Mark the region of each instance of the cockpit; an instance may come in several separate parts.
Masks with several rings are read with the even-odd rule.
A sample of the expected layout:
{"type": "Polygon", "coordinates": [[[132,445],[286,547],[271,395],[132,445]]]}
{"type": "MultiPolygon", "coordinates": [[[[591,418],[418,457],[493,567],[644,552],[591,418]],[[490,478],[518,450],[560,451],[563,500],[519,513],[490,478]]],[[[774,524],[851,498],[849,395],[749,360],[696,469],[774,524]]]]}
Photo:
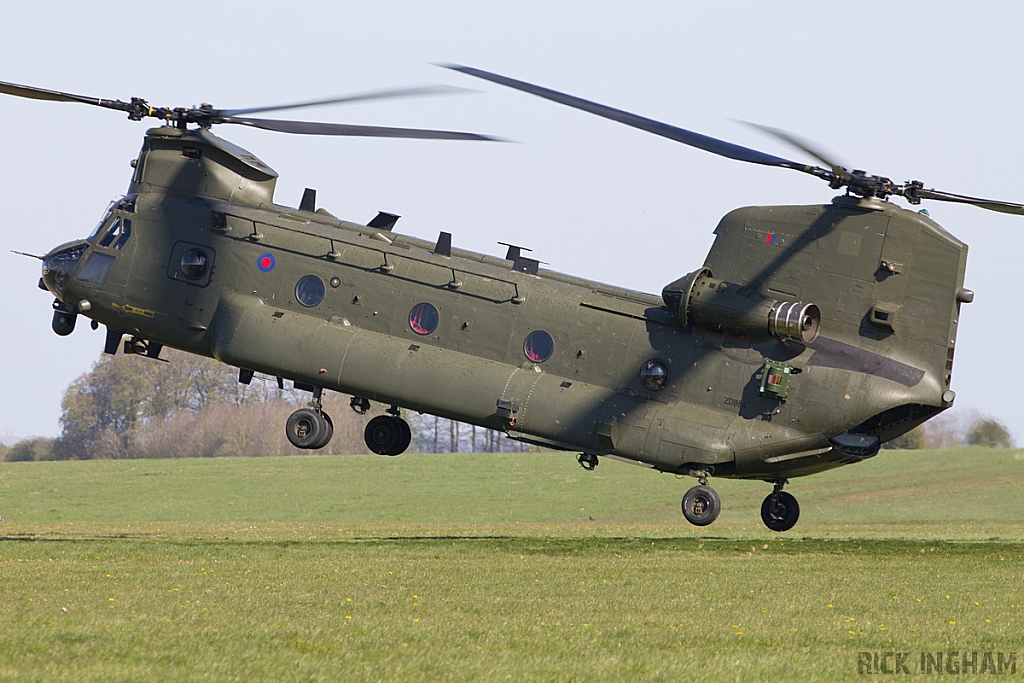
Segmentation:
{"type": "Polygon", "coordinates": [[[112,201],[88,238],[59,246],[43,258],[41,284],[62,302],[68,287],[82,257],[94,246],[85,263],[78,271],[77,280],[89,285],[101,286],[119,251],[123,250],[131,235],[132,221],[129,216],[134,213],[134,197],[128,196],[112,201]]]}

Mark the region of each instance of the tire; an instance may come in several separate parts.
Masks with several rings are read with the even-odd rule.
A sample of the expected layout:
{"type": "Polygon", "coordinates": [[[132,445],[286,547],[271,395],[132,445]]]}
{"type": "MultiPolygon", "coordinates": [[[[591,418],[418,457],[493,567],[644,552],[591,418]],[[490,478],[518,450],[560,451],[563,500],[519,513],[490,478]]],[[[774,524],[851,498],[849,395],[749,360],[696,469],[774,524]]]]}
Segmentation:
{"type": "Polygon", "coordinates": [[[411,428],[405,420],[401,418],[395,418],[399,425],[401,432],[401,438],[396,446],[394,456],[405,452],[411,443],[412,436],[411,433],[411,428]]]}
{"type": "Polygon", "coordinates": [[[380,415],[370,420],[364,431],[364,439],[369,450],[375,454],[393,456],[401,452],[398,448],[402,438],[401,421],[389,415],[380,415]]]}
{"type": "Polygon", "coordinates": [[[682,512],[685,518],[693,525],[702,527],[710,524],[716,520],[721,510],[721,503],[718,494],[710,487],[703,485],[699,485],[688,490],[682,500],[682,512]]]}
{"type": "Polygon", "coordinates": [[[761,508],[761,516],[764,523],[769,529],[778,532],[788,531],[795,526],[800,514],[799,505],[795,497],[784,491],[779,493],[779,495],[774,514],[771,509],[772,494],[768,495],[763,502],[761,508]]]}
{"type": "Polygon", "coordinates": [[[291,414],[286,423],[286,434],[291,444],[300,449],[312,449],[320,446],[316,446],[324,436],[327,429],[327,422],[315,411],[309,408],[301,408],[291,414]]]}
{"type": "Polygon", "coordinates": [[[315,450],[325,448],[332,439],[334,432],[333,422],[329,415],[325,412],[321,412],[320,414],[324,422],[325,428],[321,440],[311,448],[315,450]]]}

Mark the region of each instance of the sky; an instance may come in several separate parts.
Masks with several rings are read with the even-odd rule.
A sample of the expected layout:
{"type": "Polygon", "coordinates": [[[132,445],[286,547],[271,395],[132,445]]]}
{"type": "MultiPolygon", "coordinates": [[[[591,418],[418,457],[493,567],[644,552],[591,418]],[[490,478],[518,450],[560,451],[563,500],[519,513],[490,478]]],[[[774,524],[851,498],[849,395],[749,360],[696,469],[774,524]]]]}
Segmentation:
{"type": "MultiPolygon", "coordinates": [[[[296,2],[43,2],[5,8],[0,28],[0,80],[109,99],[145,98],[155,106],[188,106],[209,102],[222,109],[286,103],[383,88],[444,84],[474,89],[468,93],[281,112],[280,118],[472,131],[501,136],[515,142],[495,143],[305,137],[222,125],[215,133],[247,148],[281,173],[275,201],[296,207],[306,186],[318,190],[318,205],[345,219],[364,223],[381,210],[402,215],[395,230],[433,241],[441,229],[452,233],[454,246],[500,255],[502,241],[524,245],[552,269],[651,293],[702,265],[720,216],[741,205],[828,203],[835,192],[809,175],[731,161],[593,116],[434,66],[438,62],[460,63],[508,75],[787,158],[814,161],[740,122],[780,127],[815,143],[847,166],[956,193],[1022,203],[1024,7],[1017,2],[931,3],[707,2],[296,2]]],[[[50,330],[51,297],[36,288],[40,263],[8,250],[43,254],[62,242],[87,236],[110,200],[124,193],[144,132],[154,122],[129,122],[118,112],[88,106],[0,96],[0,371],[7,385],[0,398],[0,434],[57,436],[62,393],[100,357],[104,335],[81,321],[73,335],[59,338],[50,330]]],[[[966,286],[977,292],[975,302],[963,308],[953,378],[956,407],[1001,421],[1024,443],[1024,363],[1019,279],[1024,217],[935,202],[926,205],[933,219],[970,245],[966,286]]]]}

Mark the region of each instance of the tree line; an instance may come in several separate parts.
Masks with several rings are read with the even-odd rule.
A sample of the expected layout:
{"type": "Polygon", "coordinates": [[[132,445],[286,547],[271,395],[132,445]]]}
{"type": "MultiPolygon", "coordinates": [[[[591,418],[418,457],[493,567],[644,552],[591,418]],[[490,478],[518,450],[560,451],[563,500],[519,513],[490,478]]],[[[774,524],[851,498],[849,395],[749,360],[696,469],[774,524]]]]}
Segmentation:
{"type": "Polygon", "coordinates": [[[959,414],[946,414],[938,416],[901,436],[887,443],[883,447],[889,449],[940,449],[964,446],[976,446],[1011,449],[1015,447],[1013,438],[1006,426],[996,420],[982,416],[974,410],[959,414]]]}
{"type": "MultiPolygon", "coordinates": [[[[89,372],[76,379],[65,391],[61,404],[60,437],[25,440],[9,448],[0,446],[0,459],[11,461],[243,456],[277,456],[309,453],[291,446],[283,428],[290,413],[312,400],[310,393],[278,385],[276,378],[257,375],[249,385],[238,383],[238,370],[216,360],[166,349],[167,363],[136,355],[102,355],[89,372]]],[[[497,432],[444,419],[405,411],[403,415],[413,431],[413,452],[520,451],[526,447],[497,432]]],[[[375,405],[364,417],[349,409],[350,396],[324,391],[323,407],[332,417],[335,432],[330,444],[319,452],[352,454],[369,453],[362,436],[365,425],[372,413],[382,413],[387,406],[375,405]]]]}

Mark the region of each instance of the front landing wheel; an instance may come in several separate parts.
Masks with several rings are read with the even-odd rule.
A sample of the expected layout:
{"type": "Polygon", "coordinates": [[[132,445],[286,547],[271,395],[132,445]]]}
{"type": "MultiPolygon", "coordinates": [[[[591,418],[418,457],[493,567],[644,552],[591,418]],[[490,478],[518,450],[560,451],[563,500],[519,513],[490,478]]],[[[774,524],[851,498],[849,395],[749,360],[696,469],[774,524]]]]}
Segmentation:
{"type": "Polygon", "coordinates": [[[711,488],[705,485],[698,485],[688,490],[682,500],[682,513],[689,522],[696,526],[707,526],[716,520],[721,510],[721,503],[718,494],[711,488]]]}
{"type": "Polygon", "coordinates": [[[764,523],[771,530],[781,532],[790,530],[797,522],[800,512],[798,503],[794,496],[784,491],[779,491],[773,507],[774,492],[766,497],[761,506],[761,516],[764,523]]]}
{"type": "Polygon", "coordinates": [[[292,413],[286,423],[286,433],[289,440],[295,447],[302,449],[314,449],[326,446],[326,439],[330,438],[328,434],[328,423],[318,412],[310,408],[301,408],[292,413]]]}

